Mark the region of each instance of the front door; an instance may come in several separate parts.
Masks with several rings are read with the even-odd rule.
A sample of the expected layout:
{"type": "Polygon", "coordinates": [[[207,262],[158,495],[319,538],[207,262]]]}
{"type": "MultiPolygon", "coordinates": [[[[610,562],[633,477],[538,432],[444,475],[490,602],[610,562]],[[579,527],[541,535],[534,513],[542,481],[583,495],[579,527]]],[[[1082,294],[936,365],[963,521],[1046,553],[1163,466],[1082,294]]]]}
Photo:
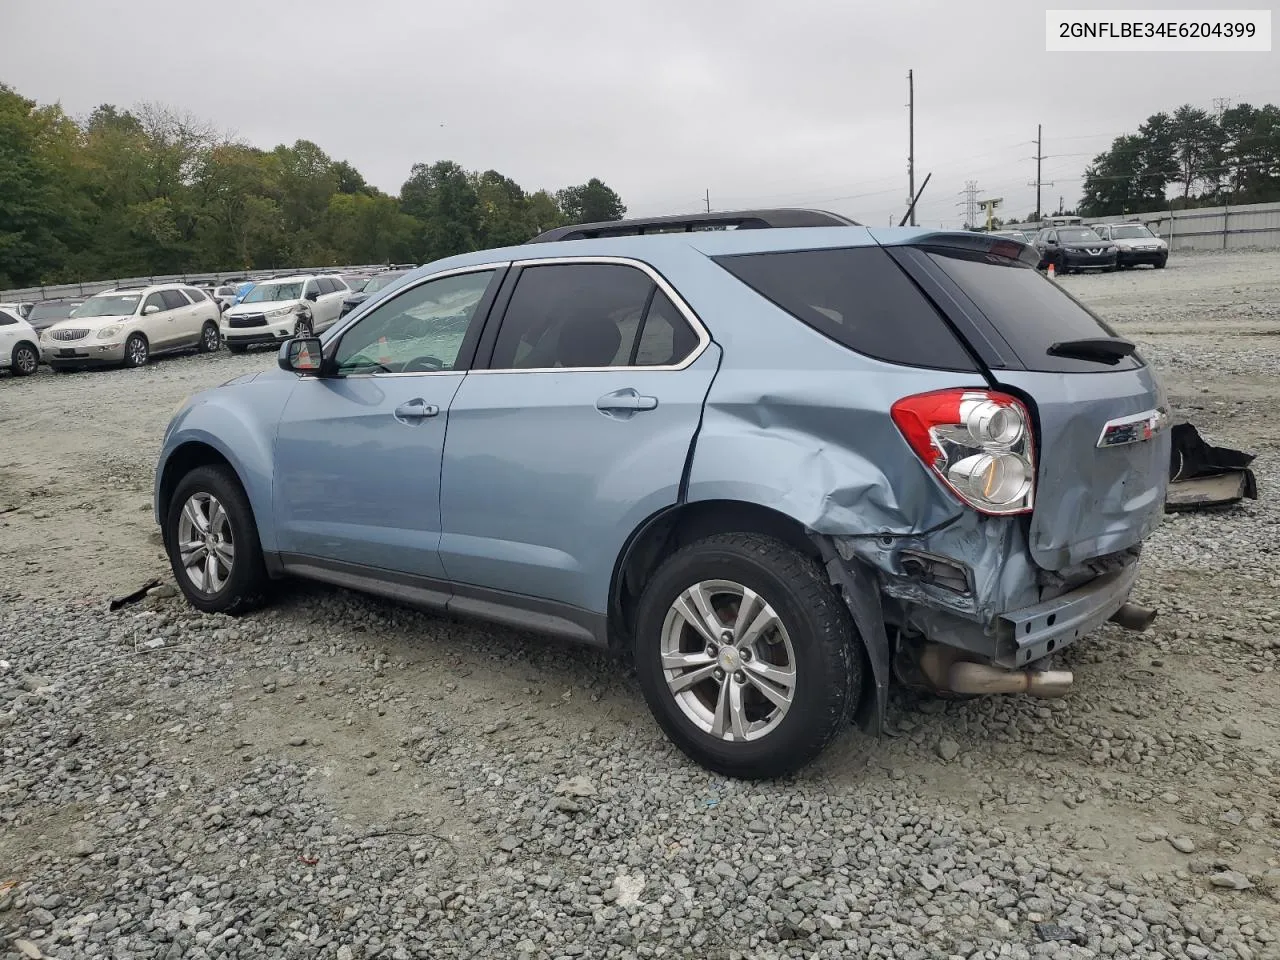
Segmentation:
{"type": "Polygon", "coordinates": [[[681,478],[706,395],[717,369],[719,350],[675,293],[640,263],[577,262],[522,267],[500,325],[487,367],[470,373],[453,399],[442,477],[442,563],[451,581],[495,592],[518,604],[520,596],[604,614],[614,564],[629,536],[646,517],[678,501],[681,478]]]}
{"type": "Polygon", "coordinates": [[[436,579],[444,577],[438,553],[440,530],[439,478],[449,406],[465,374],[464,338],[474,322],[481,323],[490,298],[486,294],[498,271],[491,268],[426,280],[410,287],[366,315],[324,350],[333,363],[332,376],[301,378],[284,409],[276,440],[273,501],[280,551],[293,556],[436,579]]]}

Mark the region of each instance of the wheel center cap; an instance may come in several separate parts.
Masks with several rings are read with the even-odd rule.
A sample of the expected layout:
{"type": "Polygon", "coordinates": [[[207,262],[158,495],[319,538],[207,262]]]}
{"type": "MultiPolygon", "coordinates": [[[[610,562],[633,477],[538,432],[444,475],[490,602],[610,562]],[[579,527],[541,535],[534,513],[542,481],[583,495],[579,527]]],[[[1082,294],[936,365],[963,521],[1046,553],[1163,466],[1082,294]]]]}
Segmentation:
{"type": "Polygon", "coordinates": [[[724,647],[719,653],[717,659],[719,665],[725,672],[735,672],[741,667],[741,660],[737,651],[730,647],[724,647]]]}

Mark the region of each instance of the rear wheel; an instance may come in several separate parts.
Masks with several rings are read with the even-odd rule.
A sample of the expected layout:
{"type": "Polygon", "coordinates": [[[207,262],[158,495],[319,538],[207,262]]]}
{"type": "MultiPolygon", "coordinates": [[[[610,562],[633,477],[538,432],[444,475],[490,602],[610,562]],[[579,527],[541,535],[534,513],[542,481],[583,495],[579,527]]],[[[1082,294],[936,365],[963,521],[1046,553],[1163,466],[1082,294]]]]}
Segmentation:
{"type": "Polygon", "coordinates": [[[225,466],[203,466],[193,470],[179,481],[169,506],[164,529],[165,544],[175,579],[189,602],[204,612],[234,614],[248,611],[261,602],[268,580],[255,521],[248,499],[236,476],[225,466]]]}
{"type": "Polygon", "coordinates": [[[33,345],[25,341],[17,344],[13,349],[11,356],[11,369],[16,376],[30,376],[37,372],[39,363],[39,353],[33,345]]]}
{"type": "Polygon", "coordinates": [[[847,723],[860,689],[862,661],[852,621],[845,606],[817,563],[780,541],[755,534],[723,534],[690,544],[664,562],[644,590],[637,615],[635,650],[638,678],[649,706],[668,737],[693,760],[718,773],[742,778],[769,778],[791,773],[815,758],[847,723]]]}
{"type": "Polygon", "coordinates": [[[220,345],[221,337],[218,327],[213,322],[209,322],[204,325],[201,334],[201,338],[198,346],[200,353],[209,353],[217,351],[220,345]]]}

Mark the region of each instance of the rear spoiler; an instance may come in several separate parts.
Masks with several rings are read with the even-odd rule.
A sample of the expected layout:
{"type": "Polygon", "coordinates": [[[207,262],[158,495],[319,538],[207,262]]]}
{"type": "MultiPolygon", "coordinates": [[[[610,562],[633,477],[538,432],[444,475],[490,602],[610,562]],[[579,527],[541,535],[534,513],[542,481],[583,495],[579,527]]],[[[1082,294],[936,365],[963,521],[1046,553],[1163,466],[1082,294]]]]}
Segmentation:
{"type": "Polygon", "coordinates": [[[913,238],[904,245],[954,252],[965,252],[982,257],[992,257],[1022,262],[1034,268],[1038,266],[1040,259],[1038,251],[1030,245],[1006,238],[994,237],[985,234],[949,231],[926,234],[913,238]]]}

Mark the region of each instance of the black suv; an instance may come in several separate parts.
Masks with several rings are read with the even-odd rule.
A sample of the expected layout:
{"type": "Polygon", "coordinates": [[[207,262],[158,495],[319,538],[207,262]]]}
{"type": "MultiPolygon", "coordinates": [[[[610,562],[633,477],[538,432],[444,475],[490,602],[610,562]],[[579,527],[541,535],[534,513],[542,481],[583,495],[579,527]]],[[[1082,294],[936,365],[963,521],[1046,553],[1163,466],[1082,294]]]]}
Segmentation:
{"type": "Polygon", "coordinates": [[[1057,273],[1065,274],[1075,270],[1097,269],[1107,272],[1115,271],[1117,264],[1118,249],[1115,244],[1103,239],[1089,227],[1052,227],[1040,230],[1032,243],[1040,255],[1039,268],[1044,270],[1052,263],[1057,273]]]}

